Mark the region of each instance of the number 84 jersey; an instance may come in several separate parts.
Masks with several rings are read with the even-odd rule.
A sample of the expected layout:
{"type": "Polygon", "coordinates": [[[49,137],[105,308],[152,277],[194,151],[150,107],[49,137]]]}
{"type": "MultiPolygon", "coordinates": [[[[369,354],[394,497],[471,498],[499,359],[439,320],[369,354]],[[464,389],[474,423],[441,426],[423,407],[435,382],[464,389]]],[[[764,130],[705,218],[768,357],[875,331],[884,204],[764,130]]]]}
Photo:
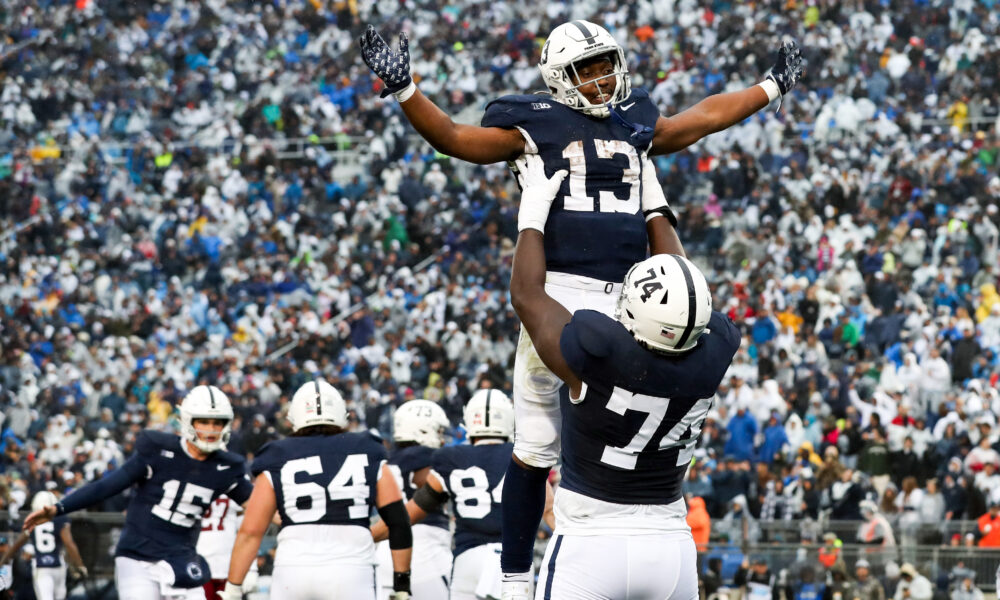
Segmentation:
{"type": "Polygon", "coordinates": [[[432,473],[441,483],[452,499],[456,521],[454,540],[454,556],[458,556],[464,551],[474,547],[501,541],[501,500],[504,478],[513,450],[512,443],[489,444],[450,446],[435,451],[432,463],[432,473]]]}
{"type": "Polygon", "coordinates": [[[635,88],[631,95],[614,109],[617,114],[605,119],[591,117],[557,102],[547,95],[519,95],[502,97],[488,104],[482,122],[483,126],[518,130],[524,138],[527,153],[536,153],[543,159],[547,177],[562,169],[570,171],[553,203],[545,226],[544,239],[548,270],[618,283],[623,280],[629,268],[647,257],[647,235],[641,207],[642,158],[648,151],[659,114],[645,90],[635,88]]]}

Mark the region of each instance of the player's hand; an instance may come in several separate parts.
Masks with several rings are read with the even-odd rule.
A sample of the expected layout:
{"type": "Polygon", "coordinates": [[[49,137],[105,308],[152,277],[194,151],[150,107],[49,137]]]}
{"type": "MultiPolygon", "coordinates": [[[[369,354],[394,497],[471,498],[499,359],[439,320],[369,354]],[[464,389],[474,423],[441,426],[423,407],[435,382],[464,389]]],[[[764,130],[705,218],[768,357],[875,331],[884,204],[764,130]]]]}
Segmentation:
{"type": "Polygon", "coordinates": [[[564,170],[557,171],[551,178],[546,176],[544,162],[539,155],[526,153],[513,161],[510,165],[512,171],[515,175],[521,194],[518,217],[518,232],[528,229],[534,229],[544,232],[544,228],[551,205],[557,194],[563,181],[568,176],[568,171],[564,170]]]}
{"type": "Polygon", "coordinates": [[[398,51],[393,51],[373,26],[368,25],[366,31],[359,39],[362,57],[366,64],[384,83],[386,87],[381,93],[381,97],[402,91],[411,85],[410,64],[407,35],[401,32],[399,36],[398,51]]]}
{"type": "Polygon", "coordinates": [[[29,514],[25,519],[23,525],[23,531],[28,532],[38,525],[45,523],[54,519],[57,514],[57,507],[54,505],[50,505],[29,514]]]}
{"type": "Polygon", "coordinates": [[[790,40],[782,43],[778,53],[778,57],[775,63],[765,77],[775,82],[782,97],[793,88],[802,74],[802,59],[801,52],[796,41],[790,40]]]}
{"type": "Polygon", "coordinates": [[[657,216],[663,216],[669,219],[675,228],[677,224],[677,220],[669,205],[657,176],[654,164],[646,155],[642,157],[642,185],[641,206],[646,222],[657,216]]]}
{"type": "Polygon", "coordinates": [[[72,573],[78,578],[82,579],[86,579],[88,575],[88,570],[85,566],[82,565],[78,566],[71,566],[70,568],[72,573]]]}
{"type": "Polygon", "coordinates": [[[394,591],[391,596],[390,600],[409,600],[410,596],[410,593],[405,591],[394,591]]]}
{"type": "Polygon", "coordinates": [[[224,590],[217,592],[218,594],[219,600],[243,600],[243,592],[241,586],[227,581],[224,590]]]}

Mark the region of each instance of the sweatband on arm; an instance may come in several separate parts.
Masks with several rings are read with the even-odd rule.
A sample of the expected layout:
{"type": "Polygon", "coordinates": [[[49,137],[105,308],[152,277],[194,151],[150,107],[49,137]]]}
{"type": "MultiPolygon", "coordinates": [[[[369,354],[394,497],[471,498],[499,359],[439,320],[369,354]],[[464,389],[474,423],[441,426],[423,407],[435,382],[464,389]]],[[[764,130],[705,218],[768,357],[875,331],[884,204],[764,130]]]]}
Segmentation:
{"type": "Polygon", "coordinates": [[[445,492],[439,492],[435,490],[428,485],[424,485],[415,492],[413,498],[414,503],[422,510],[428,513],[433,512],[440,508],[448,499],[449,495],[445,492]]]}
{"type": "Polygon", "coordinates": [[[402,500],[398,500],[377,509],[379,514],[389,530],[389,546],[391,550],[398,550],[412,548],[412,534],[409,517],[402,500]]]}

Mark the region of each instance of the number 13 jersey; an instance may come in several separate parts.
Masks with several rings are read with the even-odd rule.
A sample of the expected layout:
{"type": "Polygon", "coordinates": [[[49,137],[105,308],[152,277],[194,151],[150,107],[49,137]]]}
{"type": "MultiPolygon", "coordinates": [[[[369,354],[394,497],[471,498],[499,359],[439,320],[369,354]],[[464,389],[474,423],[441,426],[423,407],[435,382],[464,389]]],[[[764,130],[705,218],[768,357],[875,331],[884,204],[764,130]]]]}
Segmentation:
{"type": "Polygon", "coordinates": [[[647,257],[647,235],[640,202],[642,158],[648,151],[659,114],[645,90],[635,88],[629,97],[614,109],[620,117],[593,118],[557,102],[547,95],[519,95],[502,97],[488,104],[482,122],[482,126],[516,129],[525,137],[526,153],[537,153],[543,159],[547,177],[562,169],[570,171],[553,203],[545,226],[544,239],[548,270],[582,276],[620,284],[631,266],[647,257]]]}

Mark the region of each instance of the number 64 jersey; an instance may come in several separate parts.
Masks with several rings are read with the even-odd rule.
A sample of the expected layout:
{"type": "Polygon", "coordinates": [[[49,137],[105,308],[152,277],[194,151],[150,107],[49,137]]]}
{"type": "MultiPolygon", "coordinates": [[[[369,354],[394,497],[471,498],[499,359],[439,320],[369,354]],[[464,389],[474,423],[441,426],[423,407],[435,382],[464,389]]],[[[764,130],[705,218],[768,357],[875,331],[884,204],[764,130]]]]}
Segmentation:
{"type": "Polygon", "coordinates": [[[681,500],[681,486],[696,443],[718,387],[740,345],[740,333],[730,319],[714,310],[707,328],[691,351],[675,356],[654,353],[640,346],[620,322],[592,310],[577,311],[562,332],[559,346],[568,365],[584,383],[583,398],[577,403],[571,402],[566,387],[561,393],[563,469],[561,485],[554,501],[558,532],[564,533],[603,527],[623,531],[662,528],[678,520],[681,525],[686,511],[681,500]],[[636,510],[634,505],[642,505],[654,514],[636,510]]]}
{"type": "Polygon", "coordinates": [[[483,126],[518,130],[524,136],[526,153],[537,153],[543,160],[547,177],[562,169],[570,171],[553,202],[544,230],[545,255],[549,271],[585,276],[607,282],[620,283],[631,266],[647,257],[647,234],[641,206],[642,159],[651,145],[655,124],[660,115],[645,90],[635,88],[626,100],[614,108],[615,115],[603,119],[591,117],[558,102],[546,95],[518,95],[502,97],[488,104],[482,122],[483,126]]]}
{"type": "Polygon", "coordinates": [[[265,445],[256,456],[251,469],[253,475],[265,474],[274,489],[276,504],[281,520],[275,565],[310,566],[334,563],[357,565],[375,565],[374,543],[369,528],[371,511],[375,506],[376,486],[387,458],[387,450],[369,432],[285,438],[265,445]]]}

